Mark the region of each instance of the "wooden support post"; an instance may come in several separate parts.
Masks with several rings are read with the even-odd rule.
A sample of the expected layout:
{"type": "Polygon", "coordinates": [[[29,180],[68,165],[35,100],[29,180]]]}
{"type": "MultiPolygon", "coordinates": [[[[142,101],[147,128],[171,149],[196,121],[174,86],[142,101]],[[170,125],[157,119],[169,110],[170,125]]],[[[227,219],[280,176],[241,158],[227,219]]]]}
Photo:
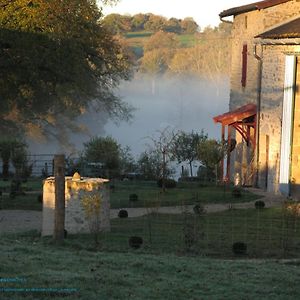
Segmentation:
{"type": "Polygon", "coordinates": [[[231,138],[231,127],[232,126],[228,125],[228,143],[227,160],[226,176],[226,180],[229,184],[230,180],[230,158],[231,154],[230,150],[231,138]]]}
{"type": "Polygon", "coordinates": [[[54,225],[54,240],[57,242],[63,242],[64,236],[65,211],[65,155],[54,155],[54,166],[55,188],[55,202],[54,225]]]}
{"type": "MultiPolygon", "coordinates": [[[[222,183],[224,179],[224,159],[226,158],[222,158],[221,163],[221,170],[220,179],[222,183]]],[[[223,145],[225,141],[225,127],[222,123],[222,128],[221,139],[223,145]]]]}

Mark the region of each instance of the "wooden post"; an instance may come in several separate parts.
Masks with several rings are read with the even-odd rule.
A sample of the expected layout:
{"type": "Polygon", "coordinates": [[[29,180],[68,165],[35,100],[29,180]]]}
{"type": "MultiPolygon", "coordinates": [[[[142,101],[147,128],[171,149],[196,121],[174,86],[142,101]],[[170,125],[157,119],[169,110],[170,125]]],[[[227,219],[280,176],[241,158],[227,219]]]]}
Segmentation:
{"type": "MultiPolygon", "coordinates": [[[[221,170],[220,179],[222,183],[224,180],[224,156],[221,161],[221,170]]],[[[222,123],[222,128],[221,139],[223,145],[225,141],[225,127],[222,123]]]]}
{"type": "Polygon", "coordinates": [[[231,154],[230,150],[231,140],[231,127],[232,126],[228,125],[228,144],[227,159],[226,176],[226,180],[227,180],[229,184],[230,182],[230,162],[231,154]]]}
{"type": "Polygon", "coordinates": [[[65,155],[54,155],[54,166],[55,188],[55,202],[54,225],[54,240],[57,242],[63,242],[64,236],[65,211],[65,155]]]}

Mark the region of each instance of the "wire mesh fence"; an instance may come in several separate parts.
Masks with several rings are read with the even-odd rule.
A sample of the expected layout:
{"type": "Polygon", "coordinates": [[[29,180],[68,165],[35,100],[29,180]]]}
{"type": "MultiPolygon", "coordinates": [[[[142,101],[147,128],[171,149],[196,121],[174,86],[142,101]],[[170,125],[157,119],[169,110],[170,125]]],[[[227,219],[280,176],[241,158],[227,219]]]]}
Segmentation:
{"type": "MultiPolygon", "coordinates": [[[[129,243],[130,237],[140,237],[143,242],[138,251],[144,251],[154,253],[173,253],[212,256],[213,257],[231,257],[235,255],[246,257],[300,257],[300,222],[298,213],[288,212],[283,208],[255,209],[254,204],[252,209],[231,209],[229,204],[225,211],[214,213],[203,213],[201,207],[210,203],[210,194],[205,198],[195,187],[205,188],[204,182],[196,183],[189,183],[174,192],[168,192],[166,196],[157,190],[151,190],[151,183],[135,180],[131,185],[121,184],[116,189],[111,191],[111,207],[117,209],[128,208],[128,218],[117,218],[111,219],[111,231],[100,233],[101,249],[124,251],[131,249],[129,243]],[[167,208],[162,211],[161,206],[172,206],[172,200],[176,206],[181,206],[181,210],[175,213],[167,208]],[[131,216],[131,207],[143,210],[145,214],[141,216],[131,216]],[[136,201],[129,201],[127,197],[134,194],[139,186],[138,195],[140,199],[136,201]],[[195,205],[199,205],[200,211],[191,209],[195,205]],[[188,195],[184,192],[188,190],[188,195]]],[[[27,209],[42,210],[42,179],[53,175],[53,154],[41,154],[39,155],[28,155],[27,160],[28,164],[32,166],[32,171],[26,182],[23,182],[23,193],[14,198],[7,195],[10,191],[12,185],[1,182],[0,189],[5,194],[0,197],[2,209],[27,209]]],[[[66,174],[70,175],[77,170],[84,176],[96,176],[104,169],[99,165],[85,165],[76,159],[66,165],[66,174]]],[[[74,243],[83,247],[93,244],[92,235],[70,235],[67,239],[70,244],[74,243]]],[[[219,194],[215,201],[230,203],[230,190],[226,191],[224,187],[219,187],[219,194]]],[[[11,182],[14,177],[15,170],[11,167],[11,182]]],[[[116,184],[111,181],[111,189],[116,184]]]]}

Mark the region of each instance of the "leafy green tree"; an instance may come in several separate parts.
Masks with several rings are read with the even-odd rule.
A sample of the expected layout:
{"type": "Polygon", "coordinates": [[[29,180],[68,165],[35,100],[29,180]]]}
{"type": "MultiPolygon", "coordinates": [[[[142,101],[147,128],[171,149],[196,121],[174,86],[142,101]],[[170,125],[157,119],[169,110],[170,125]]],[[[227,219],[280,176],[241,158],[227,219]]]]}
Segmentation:
{"type": "Polygon", "coordinates": [[[114,94],[113,90],[121,80],[130,78],[131,73],[127,55],[122,48],[104,26],[101,20],[102,15],[94,0],[51,0],[47,1],[39,0],[3,0],[1,4],[0,19],[0,130],[10,131],[15,135],[19,128],[19,133],[32,132],[52,136],[56,136],[58,126],[65,127],[68,123],[70,129],[75,128],[73,123],[59,121],[64,118],[71,120],[81,114],[92,105],[95,109],[107,112],[110,117],[127,118],[130,114],[127,106],[114,94]]]}
{"type": "Polygon", "coordinates": [[[94,162],[103,164],[104,169],[109,170],[118,171],[120,166],[120,145],[116,141],[116,140],[111,137],[107,136],[108,137],[95,137],[91,138],[91,140],[84,144],[84,157],[87,162],[94,162]]]}
{"type": "Polygon", "coordinates": [[[160,167],[160,161],[158,153],[157,153],[153,151],[143,151],[145,152],[141,153],[137,163],[139,172],[141,173],[144,179],[149,180],[157,180],[160,176],[161,172],[160,167]]]}
{"type": "Polygon", "coordinates": [[[190,169],[190,176],[194,176],[193,175],[192,163],[196,160],[197,160],[198,154],[198,145],[207,140],[207,134],[205,134],[202,130],[200,134],[192,131],[193,132],[187,133],[183,131],[182,131],[180,132],[179,132],[174,141],[173,148],[173,154],[176,159],[179,163],[186,161],[188,162],[190,169]]]}
{"type": "Polygon", "coordinates": [[[228,148],[228,143],[215,140],[216,139],[206,139],[201,141],[198,145],[198,157],[197,157],[207,169],[208,172],[213,173],[215,174],[216,178],[217,178],[221,160],[226,156],[228,148]]]}
{"type": "Polygon", "coordinates": [[[120,169],[123,174],[136,171],[137,167],[134,157],[132,156],[130,147],[126,146],[127,147],[120,147],[120,169]]]}

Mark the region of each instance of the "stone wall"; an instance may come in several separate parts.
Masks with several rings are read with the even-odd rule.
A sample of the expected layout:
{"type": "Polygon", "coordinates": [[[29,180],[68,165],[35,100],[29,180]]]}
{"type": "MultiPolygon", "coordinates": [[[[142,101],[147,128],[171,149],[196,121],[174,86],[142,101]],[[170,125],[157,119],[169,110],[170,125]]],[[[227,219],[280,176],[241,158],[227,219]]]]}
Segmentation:
{"type": "MultiPolygon", "coordinates": [[[[258,98],[259,76],[259,62],[254,55],[255,36],[283,23],[295,16],[299,15],[300,9],[300,0],[294,0],[282,4],[261,10],[253,11],[235,16],[234,21],[232,35],[232,52],[231,75],[230,107],[230,111],[248,103],[257,103],[258,98]],[[241,81],[242,73],[242,50],[245,43],[248,47],[247,60],[247,75],[246,86],[242,87],[241,81]]],[[[259,135],[259,148],[258,183],[260,187],[267,187],[269,191],[278,192],[278,186],[280,151],[281,125],[283,92],[284,82],[284,67],[285,51],[299,51],[299,46],[261,46],[259,44],[256,48],[256,54],[262,58],[262,74],[261,109],[259,135]],[[268,161],[269,167],[266,174],[266,165],[268,161]],[[267,141],[269,141],[269,147],[267,147],[267,141]]],[[[245,172],[240,167],[243,163],[232,164],[231,174],[240,173],[245,172]]],[[[245,148],[247,146],[240,139],[240,144],[237,149],[245,148]]],[[[239,157],[234,152],[231,158],[239,157]]],[[[247,147],[248,157],[251,149],[247,147]]],[[[258,160],[255,157],[254,163],[258,160]]]]}
{"type": "MultiPolygon", "coordinates": [[[[110,217],[109,213],[110,209],[109,196],[109,190],[107,187],[108,180],[97,178],[82,178],[74,176],[72,177],[65,177],[65,228],[68,233],[76,234],[77,233],[85,233],[90,232],[89,227],[89,220],[86,216],[86,214],[82,205],[82,201],[83,197],[95,194],[96,193],[100,194],[101,199],[100,222],[101,231],[106,231],[110,230],[110,217]]],[[[54,219],[55,197],[55,180],[53,176],[44,180],[43,191],[43,214],[42,235],[53,235],[54,229],[54,219]]]]}

